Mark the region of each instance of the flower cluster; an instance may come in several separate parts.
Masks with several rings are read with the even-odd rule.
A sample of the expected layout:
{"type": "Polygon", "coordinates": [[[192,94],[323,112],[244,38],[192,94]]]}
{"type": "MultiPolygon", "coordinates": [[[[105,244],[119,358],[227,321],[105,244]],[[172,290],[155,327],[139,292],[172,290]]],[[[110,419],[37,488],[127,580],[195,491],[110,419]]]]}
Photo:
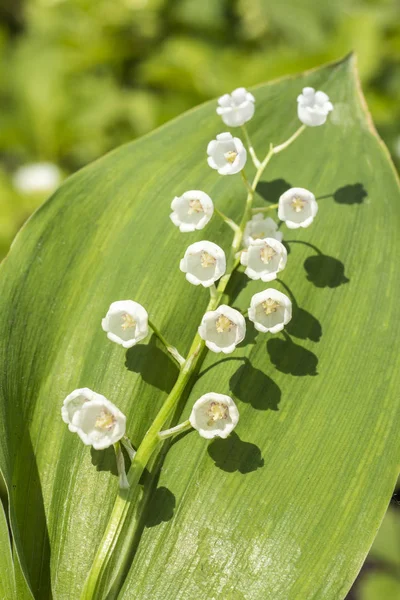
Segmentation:
{"type": "MultiPolygon", "coordinates": [[[[282,223],[290,229],[309,227],[317,215],[318,205],[313,193],[301,187],[291,188],[281,195],[277,204],[264,208],[252,208],[256,185],[272,156],[285,149],[309,126],[314,127],[324,124],[333,106],[325,93],[306,86],[298,97],[298,116],[302,125],[289,140],[278,146],[271,146],[269,152],[263,161],[258,160],[245,125],[255,114],[255,97],[244,88],[239,88],[219,98],[217,112],[228,127],[242,127],[248,150],[241,139],[228,132],[219,133],[207,146],[207,163],[222,176],[241,173],[246,186],[247,197],[242,222],[238,225],[216,208],[212,199],[204,190],[188,190],[174,197],[171,203],[170,221],[184,234],[204,229],[216,212],[235,232],[229,254],[211,240],[203,240],[190,244],[184,253],[179,265],[188,283],[210,289],[210,301],[198,327],[198,336],[193,343],[194,349],[185,359],[164,337],[150,320],[146,308],[132,300],[116,301],[111,304],[101,324],[109,340],[127,349],[144,339],[151,328],[180,367],[181,373],[176,385],[184,387],[200,355],[204,344],[211,352],[229,354],[246,338],[246,316],[258,332],[276,334],[282,331],[292,318],[292,303],[289,297],[271,286],[253,295],[246,313],[220,303],[227,284],[234,271],[242,266],[248,279],[271,283],[285,269],[288,258],[281,228],[282,223]],[[243,170],[250,155],[256,170],[254,182],[250,184],[243,170]],[[277,207],[279,223],[262,213],[277,207]]],[[[127,485],[119,441],[124,445],[132,459],[135,453],[125,433],[126,418],[116,406],[104,397],[84,387],[67,395],[62,408],[62,417],[71,431],[77,433],[84,443],[100,450],[114,444],[116,451],[121,485],[127,485]]],[[[188,420],[169,429],[157,433],[159,441],[192,427],[205,439],[217,437],[226,438],[239,422],[239,411],[233,399],[221,393],[209,392],[200,397],[194,404],[188,420]]]]}

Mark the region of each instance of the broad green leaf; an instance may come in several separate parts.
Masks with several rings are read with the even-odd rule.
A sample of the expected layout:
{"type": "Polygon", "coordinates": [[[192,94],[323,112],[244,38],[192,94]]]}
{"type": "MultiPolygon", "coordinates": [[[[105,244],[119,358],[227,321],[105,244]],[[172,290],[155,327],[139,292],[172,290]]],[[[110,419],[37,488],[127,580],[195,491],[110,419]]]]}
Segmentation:
{"type": "Polygon", "coordinates": [[[16,599],[16,595],[14,569],[10,541],[10,537],[4,508],[2,503],[0,500],[0,549],[1,547],[0,556],[0,600],[12,600],[16,599]]]}
{"type": "MultiPolygon", "coordinates": [[[[247,338],[234,355],[226,357],[207,354],[194,388],[183,399],[178,411],[186,418],[195,399],[208,390],[234,395],[242,418],[230,439],[209,444],[192,432],[175,440],[162,460],[154,460],[143,480],[144,498],[133,503],[98,598],[185,600],[344,599],[367,553],[387,507],[399,470],[399,376],[394,349],[400,333],[397,311],[400,198],[398,182],[386,150],[376,136],[365,109],[352,58],[306,74],[256,88],[257,111],[249,129],[259,154],[287,138],[297,129],[296,96],[306,84],[328,92],[336,108],[327,125],[307,130],[290,148],[272,160],[259,185],[258,205],[273,202],[290,185],[311,188],[319,200],[319,214],[310,229],[283,233],[290,249],[288,265],[276,287],[295,296],[295,312],[286,336],[255,335],[250,325],[247,338]],[[127,555],[130,567],[117,585],[112,584],[127,555]]],[[[99,324],[112,300],[133,298],[147,307],[152,319],[183,354],[187,352],[208,300],[208,293],[187,283],[177,267],[187,245],[202,238],[216,241],[228,251],[232,234],[216,215],[205,231],[184,236],[169,222],[170,199],[188,189],[205,189],[222,211],[239,220],[245,199],[241,177],[221,177],[207,167],[204,151],[209,140],[225,129],[215,114],[215,101],[199,107],[139,141],[119,149],[70,178],[24,227],[1,269],[0,329],[1,373],[0,464],[10,495],[12,531],[21,565],[36,598],[78,599],[117,496],[114,453],[90,451],[61,422],[60,406],[67,393],[84,385],[104,394],[128,415],[128,434],[137,447],[177,377],[177,370],[153,336],[127,352],[107,340],[99,324]]],[[[248,281],[238,272],[227,289],[231,305],[246,310],[252,294],[268,286],[248,281]]]]}

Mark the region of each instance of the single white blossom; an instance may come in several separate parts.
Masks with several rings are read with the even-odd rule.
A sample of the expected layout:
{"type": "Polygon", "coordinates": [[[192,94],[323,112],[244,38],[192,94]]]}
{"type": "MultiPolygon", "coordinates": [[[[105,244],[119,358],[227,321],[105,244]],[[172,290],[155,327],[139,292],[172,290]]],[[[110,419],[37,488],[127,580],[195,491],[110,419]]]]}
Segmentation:
{"type": "Polygon", "coordinates": [[[318,211],[318,205],[313,193],[303,188],[291,188],[284,193],[279,199],[278,212],[278,216],[280,220],[284,221],[289,229],[295,229],[300,227],[305,228],[309,226],[313,221],[318,211]]]}
{"type": "Polygon", "coordinates": [[[329,112],[333,110],[333,106],[327,94],[321,91],[316,91],[311,87],[305,87],[297,99],[298,105],[298,117],[302,123],[308,126],[318,126],[322,125],[326,122],[329,112]]]}
{"type": "Polygon", "coordinates": [[[270,217],[264,218],[261,213],[258,213],[253,216],[251,220],[247,222],[244,232],[243,239],[243,243],[246,248],[252,240],[268,238],[273,238],[281,242],[283,238],[283,233],[278,230],[278,224],[270,217]]]}
{"type": "Polygon", "coordinates": [[[282,330],[287,323],[292,319],[292,304],[289,298],[284,294],[273,288],[270,288],[254,295],[253,295],[248,313],[249,319],[253,322],[256,329],[261,332],[265,332],[276,333],[282,330]]]}
{"type": "Polygon", "coordinates": [[[217,135],[215,140],[210,141],[207,148],[208,159],[208,163],[210,167],[217,170],[220,175],[232,175],[241,171],[246,163],[247,157],[247,152],[241,140],[226,132],[217,135]]]}
{"type": "Polygon", "coordinates": [[[196,190],[191,190],[184,193],[182,196],[174,198],[171,204],[171,208],[173,211],[170,215],[171,221],[179,228],[181,232],[194,232],[192,231],[203,229],[210,220],[213,214],[214,208],[212,200],[206,193],[196,190]]]}
{"type": "Polygon", "coordinates": [[[186,274],[186,279],[191,283],[195,285],[201,285],[205,287],[209,287],[225,273],[226,267],[226,259],[224,251],[215,243],[208,241],[199,241],[189,246],[186,251],[184,257],[180,262],[180,270],[186,274]]]}
{"type": "Polygon", "coordinates": [[[240,259],[242,265],[246,266],[245,274],[251,279],[256,280],[260,279],[265,282],[271,281],[277,278],[277,273],[281,271],[285,268],[287,260],[287,252],[285,246],[278,240],[270,238],[260,239],[252,240],[247,250],[242,251],[240,259]]]}
{"type": "Polygon", "coordinates": [[[17,169],[13,177],[13,184],[18,191],[25,194],[31,194],[40,193],[44,194],[53,192],[59,185],[61,181],[61,172],[57,165],[50,163],[42,162],[44,163],[35,163],[24,165],[17,169]]]}
{"type": "Polygon", "coordinates": [[[125,348],[130,348],[148,335],[148,314],[144,307],[138,303],[131,300],[113,302],[110,306],[105,318],[102,321],[102,328],[107,334],[108,339],[121,345],[125,348]]]}
{"type": "Polygon", "coordinates": [[[87,388],[83,388],[76,390],[67,396],[63,404],[61,411],[62,417],[65,423],[67,423],[70,431],[77,433],[85,445],[90,445],[99,450],[106,448],[114,444],[118,441],[125,435],[126,425],[126,417],[114,404],[101,395],[87,388]]]}
{"type": "Polygon", "coordinates": [[[237,345],[244,339],[246,331],[246,324],[243,315],[238,311],[226,305],[221,305],[214,311],[206,312],[198,329],[200,337],[206,342],[206,346],[212,351],[217,353],[222,352],[226,354],[232,353],[237,345]]]}
{"type": "Polygon", "coordinates": [[[232,127],[241,126],[252,118],[254,114],[255,108],[254,104],[255,100],[254,96],[243,87],[235,89],[231,94],[225,94],[218,99],[218,103],[219,105],[216,110],[217,114],[221,116],[223,121],[227,126],[232,127]]]}
{"type": "Polygon", "coordinates": [[[189,418],[190,423],[194,429],[198,431],[201,436],[207,439],[211,439],[216,437],[227,438],[237,424],[239,419],[239,413],[236,405],[232,399],[226,395],[211,392],[200,397],[195,403],[189,418]]]}

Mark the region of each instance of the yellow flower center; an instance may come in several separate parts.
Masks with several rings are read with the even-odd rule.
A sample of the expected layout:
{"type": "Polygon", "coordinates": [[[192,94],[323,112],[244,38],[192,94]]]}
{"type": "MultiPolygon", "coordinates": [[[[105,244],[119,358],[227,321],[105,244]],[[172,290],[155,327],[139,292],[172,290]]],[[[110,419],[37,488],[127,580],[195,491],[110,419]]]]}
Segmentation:
{"type": "Polygon", "coordinates": [[[238,154],[236,151],[229,151],[224,154],[225,159],[230,163],[233,164],[238,154]]]}
{"type": "Polygon", "coordinates": [[[268,298],[267,300],[262,303],[262,306],[266,315],[269,315],[277,311],[277,310],[280,306],[280,304],[276,301],[271,298],[268,298]]]}
{"type": "Polygon", "coordinates": [[[264,231],[262,231],[257,233],[255,232],[251,234],[251,238],[255,240],[259,239],[263,239],[263,238],[267,237],[264,231]]]}
{"type": "Polygon", "coordinates": [[[201,265],[204,269],[205,268],[215,265],[216,261],[216,258],[207,252],[202,250],[200,258],[201,265]]]}
{"type": "Polygon", "coordinates": [[[226,420],[229,414],[229,410],[227,405],[221,402],[211,402],[207,411],[207,415],[209,418],[208,425],[211,426],[216,422],[222,420],[226,420]]]}
{"type": "Polygon", "coordinates": [[[203,207],[199,199],[193,199],[189,201],[189,204],[188,215],[191,215],[195,213],[199,213],[204,212],[203,207]]]}
{"type": "Polygon", "coordinates": [[[234,324],[231,320],[224,315],[220,315],[217,319],[215,323],[216,327],[216,331],[219,333],[222,333],[231,331],[234,324]]]}
{"type": "Polygon", "coordinates": [[[268,264],[274,257],[277,253],[276,252],[272,247],[267,244],[266,243],[260,251],[260,257],[261,261],[265,264],[268,264]]]}
{"type": "Polygon", "coordinates": [[[302,199],[301,198],[296,196],[297,197],[294,197],[291,203],[291,205],[295,212],[298,213],[302,211],[307,202],[302,199]]]}
{"type": "Polygon", "coordinates": [[[123,330],[127,330],[128,329],[133,328],[136,326],[136,322],[132,316],[127,313],[125,313],[122,317],[122,322],[123,320],[122,326],[121,326],[123,330]]]}
{"type": "Polygon", "coordinates": [[[115,418],[108,410],[104,409],[103,409],[96,420],[95,425],[95,427],[105,430],[110,430],[113,426],[115,422],[115,418]]]}

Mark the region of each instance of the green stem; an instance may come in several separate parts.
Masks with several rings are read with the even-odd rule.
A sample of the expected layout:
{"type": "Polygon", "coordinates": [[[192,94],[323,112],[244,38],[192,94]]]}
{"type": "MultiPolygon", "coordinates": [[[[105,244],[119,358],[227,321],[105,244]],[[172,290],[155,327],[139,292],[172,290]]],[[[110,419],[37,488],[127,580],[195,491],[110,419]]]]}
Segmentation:
{"type": "Polygon", "coordinates": [[[179,433],[181,433],[191,428],[192,426],[189,420],[187,420],[177,425],[176,426],[163,431],[158,432],[159,438],[163,440],[168,438],[179,433]]]}
{"type": "Polygon", "coordinates": [[[258,158],[251,142],[250,137],[246,126],[245,124],[241,126],[245,139],[247,145],[249,150],[250,155],[252,159],[253,163],[257,170],[260,166],[260,162],[258,158]]]}
{"type": "Polygon", "coordinates": [[[120,442],[116,442],[114,446],[116,457],[117,468],[119,476],[119,485],[120,489],[124,489],[124,490],[129,488],[129,483],[127,479],[125,467],[125,462],[124,457],[122,451],[120,442]]]}
{"type": "MultiPolygon", "coordinates": [[[[129,490],[121,489],[116,499],[111,515],[82,592],[81,600],[94,600],[100,597],[99,590],[106,575],[107,568],[127,518],[131,504],[137,492],[137,486],[142,474],[154,452],[161,443],[160,434],[166,422],[170,421],[184,391],[201,360],[205,343],[197,333],[192,342],[187,358],[182,365],[179,375],[173,388],[144,437],[133,460],[127,477],[130,486],[129,490]]],[[[227,263],[227,272],[220,280],[215,293],[212,295],[205,312],[215,310],[219,304],[231,277],[240,262],[237,256],[242,242],[245,227],[251,213],[256,187],[265,169],[275,152],[272,144],[268,153],[258,168],[251,186],[247,184],[248,190],[244,212],[238,229],[235,233],[227,263]]],[[[122,579],[129,562],[129,552],[120,558],[118,570],[114,575],[114,586],[122,579]]],[[[296,139],[305,128],[301,127],[289,140],[277,148],[285,148],[296,139]]],[[[135,527],[129,527],[129,534],[133,540],[135,533],[135,527]]],[[[129,543],[125,540],[124,548],[129,548],[129,543]]],[[[243,171],[241,176],[247,181],[243,171]]]]}
{"type": "Polygon", "coordinates": [[[185,360],[180,354],[176,348],[168,343],[166,339],[160,331],[149,318],[148,323],[150,327],[165,347],[172,357],[177,363],[181,367],[185,362],[185,360]]]}
{"type": "Polygon", "coordinates": [[[239,228],[239,227],[233,220],[228,217],[221,211],[216,207],[214,207],[214,210],[216,214],[218,214],[231,229],[236,232],[239,228]]]}
{"type": "Polygon", "coordinates": [[[276,204],[272,204],[266,207],[254,208],[252,209],[252,213],[254,214],[266,212],[270,210],[278,208],[279,204],[277,202],[276,204]]]}

